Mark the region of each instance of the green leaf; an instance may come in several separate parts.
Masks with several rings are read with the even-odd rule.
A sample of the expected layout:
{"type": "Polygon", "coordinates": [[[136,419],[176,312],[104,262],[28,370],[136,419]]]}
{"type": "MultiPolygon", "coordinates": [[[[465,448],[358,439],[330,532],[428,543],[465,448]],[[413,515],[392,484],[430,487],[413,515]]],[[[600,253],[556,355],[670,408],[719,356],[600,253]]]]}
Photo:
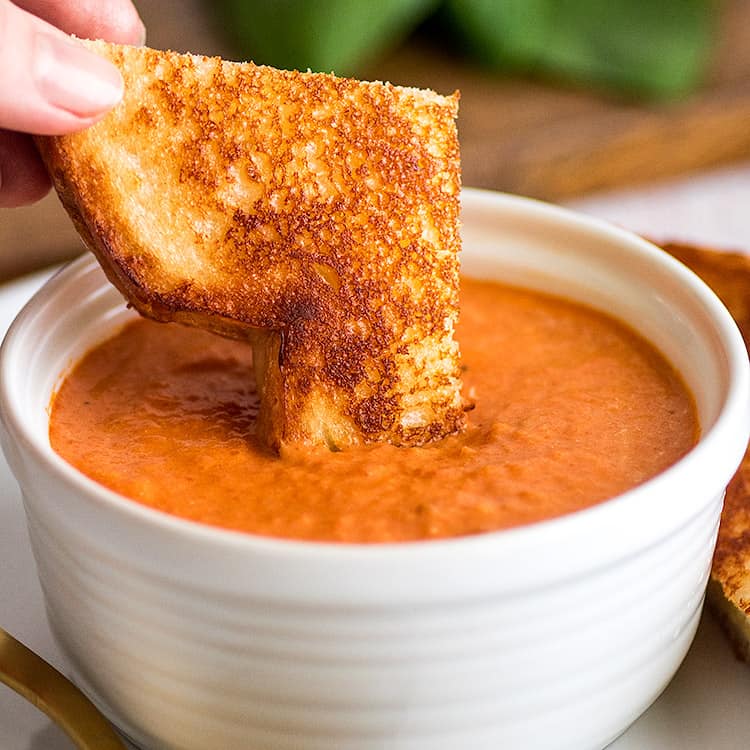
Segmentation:
{"type": "Polygon", "coordinates": [[[436,8],[440,0],[320,0],[313,2],[306,0],[221,0],[218,4],[227,25],[226,31],[238,41],[241,54],[260,63],[282,68],[331,72],[346,75],[354,74],[360,64],[407,35],[436,8]]]}
{"type": "Polygon", "coordinates": [[[478,59],[495,67],[561,76],[585,83],[592,83],[654,98],[671,98],[685,94],[700,82],[711,52],[718,4],[712,0],[446,0],[446,10],[452,24],[478,59]]]}

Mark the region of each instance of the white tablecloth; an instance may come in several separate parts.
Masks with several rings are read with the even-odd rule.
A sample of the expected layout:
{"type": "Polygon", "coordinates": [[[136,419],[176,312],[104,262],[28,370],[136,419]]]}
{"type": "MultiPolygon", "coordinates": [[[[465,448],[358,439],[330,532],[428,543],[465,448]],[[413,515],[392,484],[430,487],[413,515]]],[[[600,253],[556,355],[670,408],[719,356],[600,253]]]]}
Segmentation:
{"type": "Polygon", "coordinates": [[[717,247],[750,251],[750,161],[748,163],[642,188],[597,195],[569,203],[570,207],[607,219],[624,227],[660,240],[680,240],[717,247]]]}

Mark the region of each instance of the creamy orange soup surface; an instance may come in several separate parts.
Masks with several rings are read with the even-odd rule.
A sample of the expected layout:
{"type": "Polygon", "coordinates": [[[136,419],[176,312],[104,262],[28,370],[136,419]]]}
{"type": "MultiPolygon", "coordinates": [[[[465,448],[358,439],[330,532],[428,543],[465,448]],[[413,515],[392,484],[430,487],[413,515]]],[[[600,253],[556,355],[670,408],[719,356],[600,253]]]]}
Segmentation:
{"type": "Polygon", "coordinates": [[[51,403],[50,437],[53,448],[75,467],[100,483],[145,505],[202,523],[270,536],[348,542],[389,542],[458,536],[502,529],[558,516],[605,500],[652,477],[680,458],[696,443],[699,429],[693,400],[676,374],[654,349],[628,329],[598,312],[554,298],[493,283],[465,279],[462,283],[461,319],[458,332],[464,366],[464,393],[474,404],[466,432],[420,448],[402,448],[381,444],[340,451],[284,449],[278,457],[261,448],[253,435],[257,403],[249,345],[178,325],[136,320],[85,356],[65,379],[51,403]]]}

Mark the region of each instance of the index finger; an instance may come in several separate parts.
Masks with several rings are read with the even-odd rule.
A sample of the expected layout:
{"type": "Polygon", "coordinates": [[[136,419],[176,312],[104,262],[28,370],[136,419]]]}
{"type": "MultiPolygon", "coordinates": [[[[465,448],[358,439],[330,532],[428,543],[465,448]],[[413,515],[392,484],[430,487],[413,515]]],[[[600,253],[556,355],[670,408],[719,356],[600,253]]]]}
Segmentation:
{"type": "Polygon", "coordinates": [[[14,0],[14,4],[39,17],[68,33],[84,38],[100,38],[111,42],[140,45],[145,42],[145,28],[136,9],[130,0],[77,0],[73,2],[66,0],[14,0]]]}

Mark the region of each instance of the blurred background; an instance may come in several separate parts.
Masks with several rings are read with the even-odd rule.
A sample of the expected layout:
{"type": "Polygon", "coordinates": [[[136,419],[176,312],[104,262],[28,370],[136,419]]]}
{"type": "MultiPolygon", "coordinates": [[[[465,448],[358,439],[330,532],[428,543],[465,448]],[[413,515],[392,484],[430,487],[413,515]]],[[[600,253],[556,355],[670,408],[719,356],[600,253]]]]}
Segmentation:
{"type": "MultiPolygon", "coordinates": [[[[254,61],[289,68],[310,69],[429,88],[445,93],[461,89],[460,133],[464,184],[512,192],[559,202],[585,201],[606,191],[629,189],[647,201],[649,186],[727,166],[750,164],[750,0],[378,0],[135,0],[148,29],[150,46],[254,61]]],[[[34,207],[0,211],[0,281],[80,253],[81,246],[54,195],[34,207]]],[[[744,177],[739,182],[741,191],[750,188],[744,177]]]]}

